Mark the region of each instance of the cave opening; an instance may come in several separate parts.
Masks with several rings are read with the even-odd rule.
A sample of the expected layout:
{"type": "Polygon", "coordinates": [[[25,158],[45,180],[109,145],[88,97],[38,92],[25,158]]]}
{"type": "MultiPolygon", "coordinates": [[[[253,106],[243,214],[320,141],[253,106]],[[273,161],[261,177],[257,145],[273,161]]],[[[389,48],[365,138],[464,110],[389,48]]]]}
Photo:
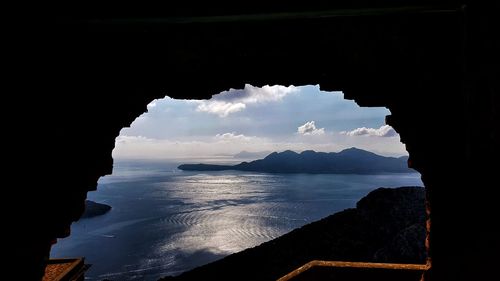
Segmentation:
{"type": "Polygon", "coordinates": [[[422,173],[432,214],[432,231],[428,241],[433,266],[424,280],[486,280],[495,275],[499,249],[496,204],[496,188],[489,188],[496,179],[496,166],[490,164],[498,153],[498,59],[497,3],[464,1],[384,1],[373,5],[365,2],[345,3],[336,1],[321,6],[310,2],[292,5],[213,6],[209,9],[189,3],[179,10],[178,3],[161,8],[100,6],[103,10],[71,5],[52,9],[48,6],[12,20],[7,36],[14,38],[8,61],[8,88],[15,89],[6,104],[26,105],[29,118],[15,118],[7,124],[10,148],[7,174],[23,179],[23,183],[13,188],[7,187],[9,200],[14,200],[25,210],[9,212],[7,220],[7,267],[12,272],[22,273],[25,280],[41,280],[52,241],[66,236],[69,225],[80,217],[87,191],[95,190],[98,178],[112,171],[111,152],[120,129],[130,124],[159,93],[166,92],[177,98],[205,98],[228,87],[240,87],[245,80],[254,85],[319,83],[327,89],[341,89],[361,106],[387,106],[393,112],[387,122],[398,131],[410,155],[412,166],[422,173]],[[45,136],[34,145],[30,142],[36,135],[45,136]],[[27,161],[32,158],[35,168],[28,170],[27,161]],[[186,85],[192,86],[191,91],[184,91],[186,85]]]}
{"type": "MultiPolygon", "coordinates": [[[[255,170],[203,171],[178,169],[181,164],[198,163],[222,165],[233,165],[265,158],[275,152],[283,156],[290,151],[299,156],[314,152],[354,154],[347,157],[363,157],[364,153],[381,155],[406,166],[406,151],[397,134],[384,120],[390,112],[385,108],[361,108],[352,101],[345,100],[342,92],[323,92],[318,85],[299,86],[270,86],[256,87],[247,84],[243,89],[231,89],[216,95],[211,100],[178,100],[167,97],[155,100],[148,104],[146,113],[138,117],[129,128],[122,129],[113,150],[114,166],[113,174],[100,179],[97,191],[88,194],[90,200],[111,205],[112,209],[108,214],[82,219],[74,224],[71,237],[60,241],[52,248],[52,257],[84,255],[93,266],[87,275],[92,277],[125,280],[140,278],[155,280],[168,275],[177,275],[185,271],[266,242],[305,225],[356,206],[356,202],[378,187],[423,186],[418,173],[404,173],[400,171],[362,170],[357,166],[334,173],[320,170],[302,171],[271,171],[255,170]]],[[[350,252],[355,248],[346,247],[338,259],[353,261],[405,262],[423,262],[425,255],[410,261],[403,255],[395,259],[393,251],[397,243],[409,243],[411,235],[422,237],[424,215],[419,228],[411,224],[390,233],[400,237],[371,254],[373,261],[350,252]]],[[[314,259],[328,259],[328,254],[317,250],[316,256],[303,256],[305,262],[314,259]]],[[[378,162],[367,162],[362,165],[366,168],[386,165],[378,162]]]]}

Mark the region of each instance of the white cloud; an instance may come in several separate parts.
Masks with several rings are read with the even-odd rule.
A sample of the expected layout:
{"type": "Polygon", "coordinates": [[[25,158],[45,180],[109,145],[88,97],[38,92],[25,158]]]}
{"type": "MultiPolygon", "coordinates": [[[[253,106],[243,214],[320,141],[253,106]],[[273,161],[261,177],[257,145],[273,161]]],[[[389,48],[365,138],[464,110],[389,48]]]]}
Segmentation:
{"type": "Polygon", "coordinates": [[[219,115],[221,117],[225,117],[232,113],[234,113],[245,109],[248,104],[255,104],[269,102],[278,101],[287,95],[298,91],[298,88],[292,85],[287,87],[279,85],[271,86],[255,87],[246,83],[244,89],[230,89],[212,97],[212,99],[205,101],[198,101],[199,104],[196,110],[200,112],[206,112],[219,115]]]}
{"type": "Polygon", "coordinates": [[[234,103],[222,101],[202,101],[200,105],[198,105],[197,110],[198,111],[202,112],[206,112],[219,115],[221,117],[225,117],[230,114],[233,113],[240,111],[246,108],[246,105],[243,103],[234,103]]]}
{"type": "Polygon", "coordinates": [[[311,121],[307,122],[303,125],[298,127],[297,129],[297,133],[304,135],[323,135],[325,132],[324,128],[316,128],[315,121],[311,121]]]}
{"type": "Polygon", "coordinates": [[[357,128],[351,131],[342,131],[341,134],[349,136],[361,136],[365,135],[366,136],[387,137],[393,137],[398,135],[394,129],[390,126],[388,125],[384,125],[377,129],[373,128],[360,127],[362,128],[357,128]]]}
{"type": "Polygon", "coordinates": [[[250,141],[254,139],[256,139],[256,137],[249,137],[242,134],[237,135],[236,133],[232,132],[231,133],[217,134],[215,137],[216,140],[229,141],[250,141]]]}
{"type": "Polygon", "coordinates": [[[116,143],[118,144],[122,144],[141,143],[150,142],[154,140],[154,139],[149,138],[142,136],[137,136],[119,135],[115,140],[116,143]]]}

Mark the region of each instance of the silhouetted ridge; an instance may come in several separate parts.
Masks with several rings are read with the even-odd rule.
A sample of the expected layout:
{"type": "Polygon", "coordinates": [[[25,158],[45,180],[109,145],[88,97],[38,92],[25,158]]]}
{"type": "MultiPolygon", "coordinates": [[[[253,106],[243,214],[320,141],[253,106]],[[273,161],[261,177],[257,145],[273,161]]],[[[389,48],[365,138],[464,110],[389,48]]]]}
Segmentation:
{"type": "Polygon", "coordinates": [[[311,150],[307,150],[300,153],[288,150],[279,153],[274,152],[261,159],[249,162],[243,162],[234,166],[224,165],[198,164],[184,164],[177,167],[182,170],[197,171],[211,171],[232,170],[277,173],[323,173],[346,174],[366,174],[389,173],[405,173],[414,171],[407,167],[407,157],[386,157],[364,150],[352,147],[337,153],[316,152],[311,150]]]}
{"type": "Polygon", "coordinates": [[[85,203],[85,210],[82,216],[82,218],[89,218],[102,215],[106,213],[111,210],[112,207],[108,205],[100,203],[95,202],[90,200],[86,200],[85,203]]]}
{"type": "Polygon", "coordinates": [[[182,170],[187,170],[206,171],[214,171],[229,170],[233,169],[233,166],[223,165],[202,164],[201,164],[184,164],[177,167],[182,170]]]}

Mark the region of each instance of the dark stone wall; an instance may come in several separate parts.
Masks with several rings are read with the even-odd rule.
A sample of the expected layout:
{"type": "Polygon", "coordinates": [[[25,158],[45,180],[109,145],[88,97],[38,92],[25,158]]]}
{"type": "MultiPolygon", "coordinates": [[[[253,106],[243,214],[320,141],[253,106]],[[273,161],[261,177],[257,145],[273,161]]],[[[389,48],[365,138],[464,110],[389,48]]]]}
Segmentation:
{"type": "Polygon", "coordinates": [[[320,5],[313,3],[280,9],[278,5],[264,6],[213,8],[197,6],[191,8],[146,10],[138,9],[87,9],[75,7],[65,12],[51,8],[20,14],[7,35],[9,45],[5,52],[7,71],[4,75],[8,96],[4,105],[6,117],[8,160],[7,176],[18,180],[8,186],[6,198],[15,202],[15,211],[8,212],[6,230],[9,238],[5,255],[13,258],[13,267],[25,272],[26,280],[38,278],[54,238],[68,236],[70,224],[81,216],[87,192],[95,189],[99,177],[112,172],[112,150],[120,129],[127,126],[144,111],[151,100],[167,95],[174,98],[201,99],[231,88],[242,88],[245,83],[260,86],[268,84],[295,85],[318,84],[324,90],[341,90],[361,106],[387,106],[392,113],[386,121],[399,132],[410,154],[410,165],[421,172],[427,191],[431,230],[429,240],[433,267],[428,276],[434,280],[467,280],[494,273],[493,262],[499,249],[496,226],[494,173],[497,169],[498,119],[498,31],[494,22],[497,7],[478,3],[465,6],[455,1],[408,1],[405,6],[397,1],[384,1],[379,5],[365,3],[320,5]]]}

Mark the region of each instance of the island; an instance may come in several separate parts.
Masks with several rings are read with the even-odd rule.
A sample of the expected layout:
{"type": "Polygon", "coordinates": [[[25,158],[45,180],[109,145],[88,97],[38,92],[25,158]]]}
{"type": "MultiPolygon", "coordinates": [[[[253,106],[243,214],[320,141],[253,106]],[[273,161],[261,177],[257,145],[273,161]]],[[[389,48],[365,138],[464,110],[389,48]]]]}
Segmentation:
{"type": "Polygon", "coordinates": [[[85,203],[85,210],[81,218],[89,218],[99,216],[104,214],[111,210],[112,207],[108,205],[100,203],[95,202],[90,200],[86,200],[85,203]]]}
{"type": "MultiPolygon", "coordinates": [[[[359,200],[355,208],[348,209],[341,211],[315,222],[305,225],[282,236],[262,244],[225,257],[221,259],[185,272],[177,276],[167,276],[159,280],[166,281],[184,281],[205,280],[274,281],[288,273],[312,260],[354,261],[375,262],[425,264],[427,256],[425,248],[426,228],[425,189],[421,187],[408,186],[396,188],[378,188],[359,200]]],[[[333,278],[320,280],[349,280],[345,278],[333,278]]],[[[383,278],[379,280],[395,280],[383,278]]]]}
{"type": "Polygon", "coordinates": [[[386,157],[364,150],[352,147],[338,152],[317,152],[310,150],[299,153],[289,150],[282,152],[274,152],[262,159],[249,162],[245,162],[235,165],[193,164],[184,164],[179,166],[178,169],[188,171],[215,171],[230,170],[260,172],[273,173],[299,173],[322,174],[370,174],[393,173],[410,173],[415,171],[409,168],[407,162],[408,156],[396,157],[386,157]]]}

